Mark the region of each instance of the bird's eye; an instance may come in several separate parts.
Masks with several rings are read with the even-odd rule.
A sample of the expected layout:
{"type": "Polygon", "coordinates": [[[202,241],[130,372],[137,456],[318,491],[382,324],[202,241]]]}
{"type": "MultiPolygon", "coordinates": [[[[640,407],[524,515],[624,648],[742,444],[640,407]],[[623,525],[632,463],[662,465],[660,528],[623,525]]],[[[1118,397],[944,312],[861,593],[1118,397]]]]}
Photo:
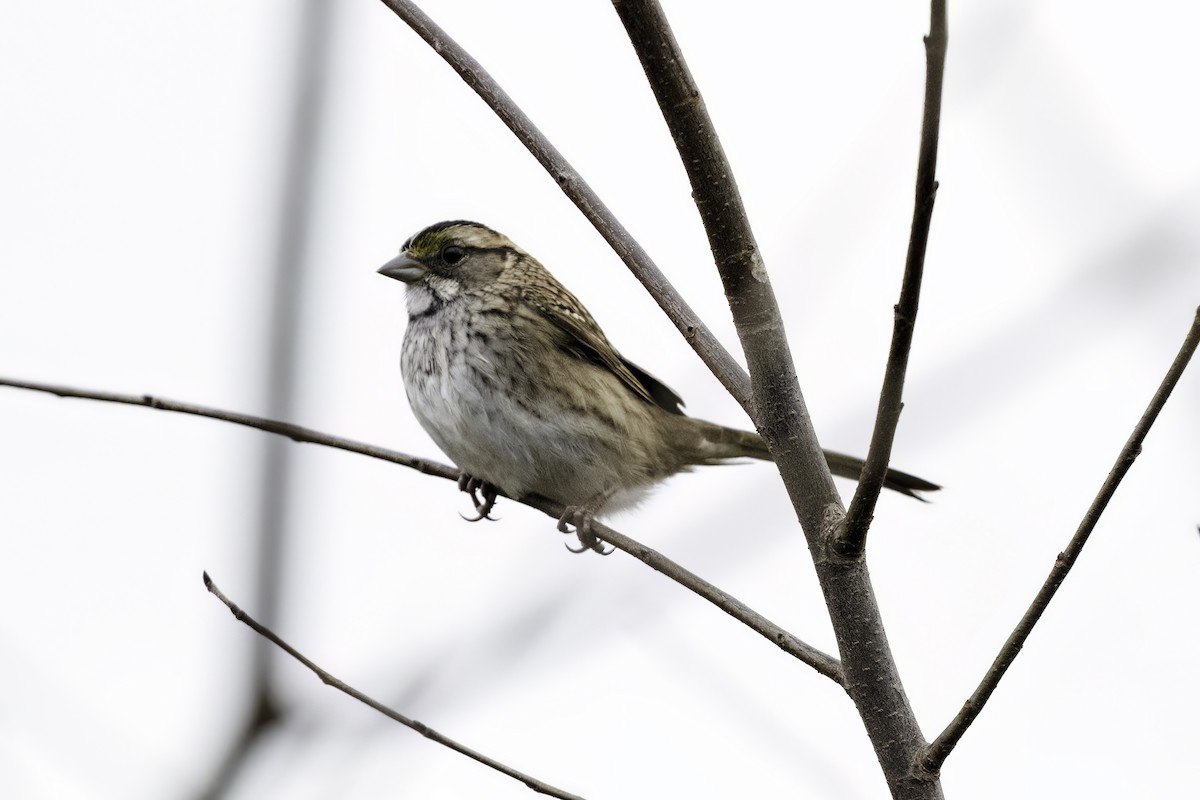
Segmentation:
{"type": "Polygon", "coordinates": [[[443,248],[441,252],[441,259],[448,265],[453,266],[463,261],[466,256],[466,252],[464,248],[454,245],[450,245],[443,248]]]}

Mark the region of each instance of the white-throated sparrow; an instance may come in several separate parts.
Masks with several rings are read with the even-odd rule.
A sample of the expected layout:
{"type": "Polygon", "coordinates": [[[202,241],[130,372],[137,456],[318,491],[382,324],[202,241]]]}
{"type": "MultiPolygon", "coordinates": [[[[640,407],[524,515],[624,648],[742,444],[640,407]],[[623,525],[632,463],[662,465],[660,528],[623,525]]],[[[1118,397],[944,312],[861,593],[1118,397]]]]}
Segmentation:
{"type": "MultiPolygon", "coordinates": [[[[472,221],[438,222],[413,236],[379,273],[405,282],[409,320],[403,343],[401,364],[406,394],[419,423],[462,472],[459,487],[471,494],[479,519],[488,515],[499,489],[514,498],[537,494],[566,506],[558,527],[565,532],[574,523],[583,544],[597,549],[588,529],[595,513],[628,507],[658,482],[680,471],[742,457],[771,460],[765,442],[757,435],[684,416],[678,394],[617,352],[585,307],[536,260],[498,232],[472,221]]],[[[911,497],[939,486],[892,469],[884,485],[911,497]]],[[[825,451],[832,473],[857,479],[862,466],[861,459],[825,451]]]]}

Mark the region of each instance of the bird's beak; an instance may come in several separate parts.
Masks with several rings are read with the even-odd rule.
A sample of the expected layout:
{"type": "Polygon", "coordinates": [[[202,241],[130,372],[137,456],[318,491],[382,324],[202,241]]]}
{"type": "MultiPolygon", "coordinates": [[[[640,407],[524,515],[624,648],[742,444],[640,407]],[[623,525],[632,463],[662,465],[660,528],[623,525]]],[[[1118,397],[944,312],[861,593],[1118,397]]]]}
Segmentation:
{"type": "Polygon", "coordinates": [[[402,253],[388,262],[378,270],[379,274],[408,283],[412,283],[421,279],[427,272],[426,267],[406,254],[402,253]]]}

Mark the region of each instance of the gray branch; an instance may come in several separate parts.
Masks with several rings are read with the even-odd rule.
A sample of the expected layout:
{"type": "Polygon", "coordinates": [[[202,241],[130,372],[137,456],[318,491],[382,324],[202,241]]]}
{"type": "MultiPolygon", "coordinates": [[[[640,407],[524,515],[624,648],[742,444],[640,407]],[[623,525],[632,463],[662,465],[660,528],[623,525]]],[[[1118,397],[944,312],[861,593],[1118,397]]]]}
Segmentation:
{"type": "Polygon", "coordinates": [[[927,745],[904,690],[886,635],[864,560],[839,558],[828,546],[845,515],[803,400],[776,301],[728,163],[702,99],[657,0],[614,0],[683,161],[746,356],[755,400],[751,416],[768,443],[809,544],[839,646],[846,688],[856,705],[894,798],[933,800],[943,796],[937,776],[913,767],[927,745]]]}
{"type": "Polygon", "coordinates": [[[991,665],[980,684],[947,727],[928,748],[921,760],[921,766],[928,771],[938,770],[968,728],[974,721],[1021,650],[1032,631],[1074,565],[1089,537],[1119,485],[1141,451],[1142,443],[1200,344],[1200,309],[1198,309],[1189,332],[1163,380],[1121,451],[1116,461],[1065,550],[1059,554],[1044,584],[991,665]]]}
{"type": "Polygon", "coordinates": [[[851,502],[845,525],[839,528],[833,546],[839,556],[856,559],[863,553],[876,502],[882,489],[903,404],[902,395],[917,313],[926,252],[937,189],[936,171],[945,60],[948,42],[945,0],[932,0],[930,34],[925,38],[926,60],[926,82],[913,215],[900,298],[894,310],[894,329],[871,442],[859,482],[851,502]]]}
{"type": "Polygon", "coordinates": [[[278,647],[314,673],[323,682],[435,742],[523,783],[536,792],[564,800],[583,800],[579,797],[512,768],[448,737],[420,722],[405,716],[347,684],[320,667],[282,639],[269,628],[258,622],[227,597],[220,590],[205,571],[202,578],[206,589],[215,596],[228,608],[235,618],[278,647]]]}
{"type": "MultiPolygon", "coordinates": [[[[297,442],[310,443],[360,454],[413,469],[424,474],[457,481],[460,472],[456,468],[396,451],[335,436],[292,424],[250,415],[143,395],[121,394],[17,380],[0,377],[0,386],[43,392],[66,398],[87,399],[139,406],[209,418],[244,426],[287,437],[297,442]]],[[[811,646],[751,609],[739,600],[682,567],[656,551],[599,523],[593,523],[594,534],[692,591],[826,677],[842,685],[841,667],[837,659],[811,646]]],[[[558,519],[564,511],[564,506],[544,498],[533,496],[518,501],[558,519]]]]}

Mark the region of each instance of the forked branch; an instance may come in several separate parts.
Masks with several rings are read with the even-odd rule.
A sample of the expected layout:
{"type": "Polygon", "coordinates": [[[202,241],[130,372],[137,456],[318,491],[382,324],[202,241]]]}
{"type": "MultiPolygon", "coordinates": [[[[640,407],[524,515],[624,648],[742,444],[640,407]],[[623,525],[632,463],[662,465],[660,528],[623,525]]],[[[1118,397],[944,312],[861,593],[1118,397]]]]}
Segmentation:
{"type": "Polygon", "coordinates": [[[1084,546],[1120,483],[1140,453],[1143,442],[1200,343],[1200,309],[1198,309],[1189,332],[1161,384],[1118,456],[1116,461],[1065,550],[1059,554],[1045,582],[980,683],[960,711],[922,756],[921,765],[932,773],[938,770],[967,729],[974,721],[1021,650],[1032,631],[1077,560],[1084,546]]]}
{"type": "Polygon", "coordinates": [[[829,552],[829,540],[843,517],[843,509],[819,445],[798,384],[778,306],[728,163],[699,91],[657,0],[613,0],[656,98],[686,169],[746,357],[752,382],[754,406],[748,410],[768,444],[807,539],[838,642],[847,691],[855,702],[894,798],[935,800],[943,795],[936,775],[912,768],[926,744],[897,670],[863,559],[843,560],[829,552]]]}

